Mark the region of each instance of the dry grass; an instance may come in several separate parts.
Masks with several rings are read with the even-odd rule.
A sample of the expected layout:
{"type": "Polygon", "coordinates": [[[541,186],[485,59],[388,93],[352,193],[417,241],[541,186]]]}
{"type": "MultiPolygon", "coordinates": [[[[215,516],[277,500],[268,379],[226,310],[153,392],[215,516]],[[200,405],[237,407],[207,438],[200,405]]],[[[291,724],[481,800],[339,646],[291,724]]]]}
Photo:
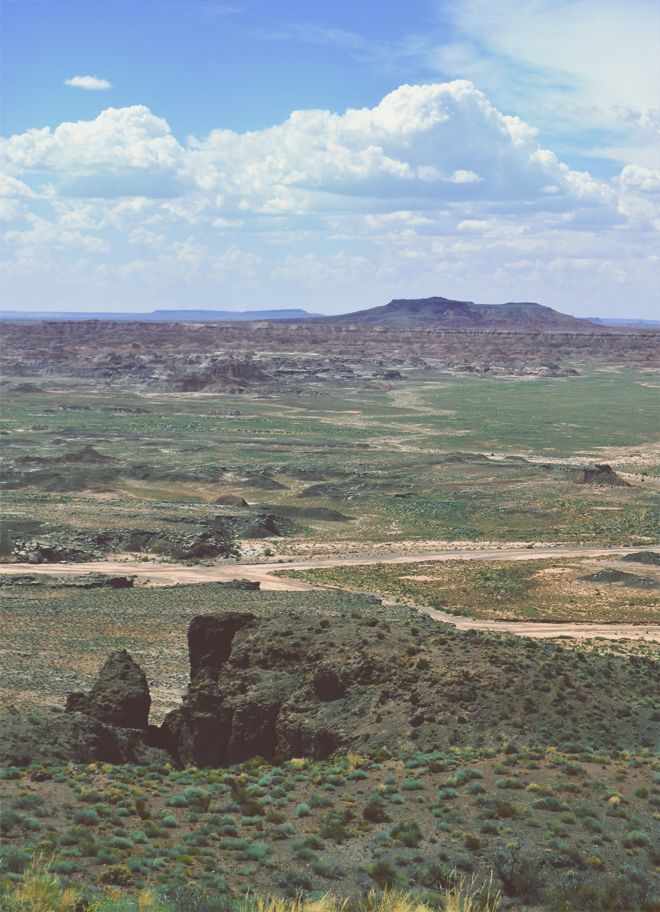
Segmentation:
{"type": "Polygon", "coordinates": [[[586,581],[580,578],[610,567],[657,583],[660,575],[656,567],[593,558],[589,559],[533,559],[515,562],[433,561],[391,565],[375,564],[297,571],[282,571],[277,575],[299,579],[312,583],[392,596],[459,615],[492,620],[521,620],[563,622],[656,624],[658,614],[658,589],[586,581]]]}
{"type": "MultiPolygon", "coordinates": [[[[319,898],[306,898],[302,894],[295,899],[250,894],[242,901],[231,904],[236,912],[347,912],[350,906],[350,912],[435,912],[434,908],[407,892],[393,890],[382,892],[371,891],[364,899],[356,903],[328,893],[319,898]]],[[[82,885],[67,886],[45,866],[35,861],[23,881],[0,895],[0,911],[5,912],[74,912],[82,898],[82,885]]],[[[168,903],[151,890],[123,891],[116,888],[108,888],[86,907],[94,912],[167,912],[176,912],[176,903],[168,903]]],[[[500,902],[500,893],[493,888],[492,880],[480,886],[473,877],[470,881],[463,877],[444,893],[444,912],[497,912],[500,902]]],[[[209,903],[202,903],[203,907],[208,909],[209,903]]]]}

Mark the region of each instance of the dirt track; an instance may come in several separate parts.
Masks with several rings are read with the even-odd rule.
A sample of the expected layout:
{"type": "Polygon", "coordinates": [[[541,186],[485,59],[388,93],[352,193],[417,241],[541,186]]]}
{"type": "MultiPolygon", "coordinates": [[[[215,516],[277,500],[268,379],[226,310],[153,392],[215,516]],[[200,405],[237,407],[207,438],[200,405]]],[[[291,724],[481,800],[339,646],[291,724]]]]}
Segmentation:
{"type": "MultiPolygon", "coordinates": [[[[530,549],[514,549],[500,548],[417,552],[392,555],[368,553],[358,557],[341,557],[285,561],[284,566],[278,562],[263,562],[254,564],[235,562],[207,567],[191,567],[178,564],[159,563],[155,564],[121,559],[63,565],[1,564],[0,573],[44,574],[66,576],[97,572],[121,575],[134,575],[142,582],[152,586],[169,586],[178,584],[220,581],[241,578],[260,582],[262,589],[291,591],[323,588],[297,580],[280,578],[273,575],[276,571],[285,569],[300,570],[377,563],[406,563],[433,560],[523,560],[545,558],[602,556],[632,553],[640,548],[580,548],[555,546],[530,549]]],[[[492,621],[458,617],[421,606],[419,610],[462,629],[485,629],[538,638],[567,636],[580,639],[598,637],[613,639],[627,638],[660,641],[660,625],[584,624],[513,621],[492,621]]]]}

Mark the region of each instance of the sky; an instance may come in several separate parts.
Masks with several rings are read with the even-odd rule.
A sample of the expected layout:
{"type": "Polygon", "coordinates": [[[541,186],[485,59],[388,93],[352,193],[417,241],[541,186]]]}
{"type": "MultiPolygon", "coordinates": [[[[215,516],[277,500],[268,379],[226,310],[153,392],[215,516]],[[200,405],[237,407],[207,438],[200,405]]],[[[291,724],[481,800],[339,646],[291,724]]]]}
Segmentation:
{"type": "Polygon", "coordinates": [[[291,307],[331,315],[382,305],[392,299],[437,296],[490,304],[531,300],[580,317],[658,319],[660,247],[660,4],[652,0],[195,0],[2,0],[2,116],[0,128],[0,191],[2,195],[2,293],[4,310],[145,312],[157,309],[260,310],[291,307]]]}

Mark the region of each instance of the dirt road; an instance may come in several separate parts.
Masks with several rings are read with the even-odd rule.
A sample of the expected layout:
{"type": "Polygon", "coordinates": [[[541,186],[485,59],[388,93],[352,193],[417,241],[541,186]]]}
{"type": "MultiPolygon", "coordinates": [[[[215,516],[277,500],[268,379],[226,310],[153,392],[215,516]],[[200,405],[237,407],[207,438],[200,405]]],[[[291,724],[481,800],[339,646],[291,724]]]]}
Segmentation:
{"type": "MultiPolygon", "coordinates": [[[[512,561],[545,558],[615,556],[635,552],[640,548],[604,548],[566,547],[559,544],[532,548],[472,548],[464,550],[433,550],[411,553],[384,554],[371,551],[358,557],[341,557],[247,563],[233,561],[211,566],[188,566],[162,562],[148,563],[120,558],[113,560],[71,564],[0,564],[0,574],[43,574],[69,576],[95,572],[117,575],[134,575],[143,583],[153,586],[170,586],[178,584],[225,581],[240,578],[259,582],[262,589],[292,591],[324,588],[301,581],[276,577],[274,572],[286,569],[299,570],[378,563],[389,564],[447,560],[512,561]]],[[[462,629],[485,629],[538,638],[566,636],[579,639],[599,637],[610,639],[632,638],[660,642],[660,625],[593,624],[551,623],[516,621],[492,621],[458,617],[421,606],[419,610],[462,629]]]]}

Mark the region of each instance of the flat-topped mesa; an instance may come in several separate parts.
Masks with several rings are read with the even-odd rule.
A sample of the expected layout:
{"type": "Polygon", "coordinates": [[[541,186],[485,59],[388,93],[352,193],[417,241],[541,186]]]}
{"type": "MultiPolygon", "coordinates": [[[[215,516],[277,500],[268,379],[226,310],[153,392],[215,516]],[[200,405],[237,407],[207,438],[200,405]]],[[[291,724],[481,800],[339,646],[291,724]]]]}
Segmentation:
{"type": "Polygon", "coordinates": [[[89,693],[76,692],[67,695],[66,712],[81,712],[105,723],[124,728],[147,729],[151,698],[145,673],[125,649],[110,654],[101,669],[98,678],[89,693]]]}
{"type": "Polygon", "coordinates": [[[621,478],[616,473],[609,464],[595,464],[593,468],[587,468],[580,471],[577,477],[576,482],[580,484],[587,484],[623,487],[631,487],[630,483],[621,478]]]}

